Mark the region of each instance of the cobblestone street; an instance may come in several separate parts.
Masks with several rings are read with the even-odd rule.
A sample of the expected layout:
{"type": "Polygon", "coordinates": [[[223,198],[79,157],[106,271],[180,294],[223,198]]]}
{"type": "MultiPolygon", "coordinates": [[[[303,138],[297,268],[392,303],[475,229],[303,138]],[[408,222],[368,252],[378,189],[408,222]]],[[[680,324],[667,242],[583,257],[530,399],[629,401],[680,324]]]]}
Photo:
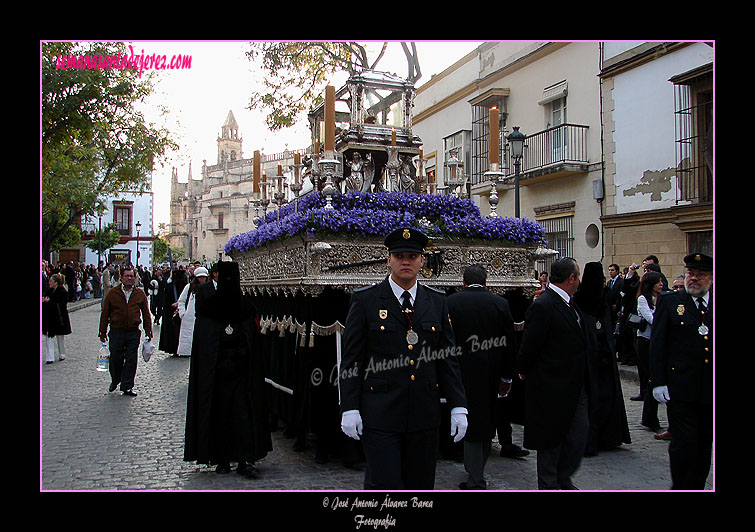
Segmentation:
{"type": "MultiPolygon", "coordinates": [[[[97,303],[70,313],[73,332],[67,339],[68,359],[47,365],[42,362],[41,381],[41,455],[40,490],[330,490],[345,491],[362,489],[363,473],[345,468],[337,461],[321,464],[314,463],[314,445],[303,452],[293,452],[293,439],[287,439],[281,430],[273,432],[273,451],[257,464],[261,477],[250,481],[236,474],[217,475],[212,468],[182,461],[189,358],[173,358],[158,350],[148,363],[139,358],[135,389],[139,397],[122,396],[120,392],[108,393],[109,375],[95,371],[96,354],[99,344],[96,333],[100,307],[97,303]]],[[[641,403],[628,400],[637,392],[637,383],[624,371],[622,381],[632,440],[632,444],[585,459],[573,481],[582,490],[667,490],[670,485],[667,449],[668,443],[656,440],[639,422],[641,403]]],[[[486,469],[490,490],[536,490],[535,452],[524,459],[500,458],[495,445],[486,469]]],[[[462,463],[441,459],[437,464],[436,490],[457,490],[459,483],[467,478],[462,463]]],[[[522,428],[514,424],[514,443],[521,444],[522,428]]],[[[666,427],[665,408],[659,410],[662,425],[666,427]]],[[[708,480],[708,489],[712,489],[712,472],[708,480]]]]}

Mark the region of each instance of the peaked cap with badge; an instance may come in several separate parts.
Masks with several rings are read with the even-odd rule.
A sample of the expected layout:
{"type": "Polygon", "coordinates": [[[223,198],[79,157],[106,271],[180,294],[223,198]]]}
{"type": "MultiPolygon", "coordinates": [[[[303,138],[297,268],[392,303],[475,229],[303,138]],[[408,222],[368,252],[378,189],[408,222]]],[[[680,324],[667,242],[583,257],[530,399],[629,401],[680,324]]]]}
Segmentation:
{"type": "Polygon", "coordinates": [[[707,271],[713,271],[713,258],[710,256],[703,253],[692,253],[684,257],[685,268],[692,268],[707,271]]]}
{"type": "Polygon", "coordinates": [[[401,228],[392,232],[385,237],[384,244],[388,249],[389,253],[410,252],[422,253],[429,240],[427,236],[417,229],[405,228],[401,228]]]}

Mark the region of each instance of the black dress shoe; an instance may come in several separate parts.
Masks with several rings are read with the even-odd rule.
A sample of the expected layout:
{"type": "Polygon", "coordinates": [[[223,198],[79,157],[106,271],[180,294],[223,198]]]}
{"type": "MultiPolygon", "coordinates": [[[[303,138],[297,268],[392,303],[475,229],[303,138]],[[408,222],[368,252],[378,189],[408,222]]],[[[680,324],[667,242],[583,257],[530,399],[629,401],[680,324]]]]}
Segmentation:
{"type": "Polygon", "coordinates": [[[225,474],[230,473],[230,464],[226,462],[227,463],[219,463],[216,467],[215,472],[219,474],[225,474]]]}
{"type": "Polygon", "coordinates": [[[239,462],[237,469],[237,473],[249,479],[254,479],[259,477],[259,473],[253,464],[248,463],[244,462],[239,462]]]}
{"type": "Polygon", "coordinates": [[[630,400],[633,401],[644,401],[644,399],[643,395],[638,395],[636,396],[630,397],[630,400]]]}
{"type": "Polygon", "coordinates": [[[525,456],[529,455],[529,450],[521,449],[519,446],[511,444],[513,445],[502,446],[500,453],[500,457],[515,458],[521,458],[525,456]]]}
{"type": "Polygon", "coordinates": [[[459,483],[459,489],[462,490],[468,490],[470,489],[466,481],[459,483]]]}
{"type": "Polygon", "coordinates": [[[123,395],[127,396],[136,397],[137,395],[138,394],[131,389],[127,389],[129,390],[123,391],[123,395]]]}
{"type": "Polygon", "coordinates": [[[112,392],[116,389],[118,384],[116,383],[111,383],[108,389],[108,392],[112,392]]]}

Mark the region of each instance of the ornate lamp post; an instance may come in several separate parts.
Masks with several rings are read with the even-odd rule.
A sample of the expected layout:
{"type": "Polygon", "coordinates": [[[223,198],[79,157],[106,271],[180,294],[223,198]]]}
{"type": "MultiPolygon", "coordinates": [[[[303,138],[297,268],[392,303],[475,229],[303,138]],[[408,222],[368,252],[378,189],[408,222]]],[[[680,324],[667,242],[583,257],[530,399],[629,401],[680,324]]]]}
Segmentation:
{"type": "Polygon", "coordinates": [[[290,189],[294,192],[295,212],[298,212],[298,201],[299,193],[303,187],[301,180],[301,170],[303,166],[301,163],[300,153],[296,152],[294,155],[294,163],[291,167],[293,174],[293,181],[290,185],[290,189]]]}
{"type": "Polygon", "coordinates": [[[463,163],[458,159],[456,150],[451,153],[449,160],[445,163],[449,170],[449,176],[445,183],[450,186],[453,195],[459,197],[464,197],[463,191],[459,192],[459,187],[463,187],[465,181],[463,173],[463,166],[460,175],[459,170],[463,163]]]}
{"type": "Polygon", "coordinates": [[[138,220],[135,225],[136,233],[136,268],[138,268],[139,264],[139,238],[140,234],[141,224],[138,220]]]}
{"type": "Polygon", "coordinates": [[[520,176],[521,162],[523,155],[524,142],[527,136],[519,131],[519,126],[515,126],[507,138],[510,148],[512,157],[514,161],[515,173],[515,217],[520,219],[520,176]]]}

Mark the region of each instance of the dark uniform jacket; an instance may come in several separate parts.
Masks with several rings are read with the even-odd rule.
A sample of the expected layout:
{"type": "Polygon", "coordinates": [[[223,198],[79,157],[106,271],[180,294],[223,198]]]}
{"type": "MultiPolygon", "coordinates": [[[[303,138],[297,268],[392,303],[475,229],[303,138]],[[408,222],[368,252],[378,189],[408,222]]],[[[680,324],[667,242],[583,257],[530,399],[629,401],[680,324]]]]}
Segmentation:
{"type": "Polygon", "coordinates": [[[713,392],[713,295],[711,289],[704,321],[693,297],[685,291],[672,292],[661,294],[658,299],[654,315],[650,346],[651,379],[654,387],[668,385],[670,400],[712,404],[713,392]],[[707,334],[701,334],[700,328],[704,325],[707,329],[707,334]]]}
{"type": "Polygon", "coordinates": [[[440,401],[445,398],[450,408],[466,405],[452,329],[449,322],[445,294],[418,284],[412,322],[419,339],[413,346],[407,343],[408,324],[386,278],[382,283],[354,291],[344,330],[339,376],[341,411],[359,410],[365,429],[404,432],[433,429],[439,427],[441,414],[440,401]]]}
{"type": "Polygon", "coordinates": [[[482,287],[467,287],[461,291],[451,295],[447,299],[452,326],[454,331],[456,344],[462,351],[460,362],[462,377],[468,403],[468,418],[469,426],[464,439],[471,441],[489,440],[496,434],[496,405],[501,378],[512,379],[516,352],[516,341],[513,320],[508,303],[504,298],[493,293],[482,287]]]}
{"type": "Polygon", "coordinates": [[[587,342],[585,333],[578,323],[575,315],[568,305],[556,292],[549,288],[537,297],[527,311],[524,334],[517,359],[517,373],[525,375],[526,393],[525,403],[524,446],[529,449],[547,449],[555,447],[563,440],[573,419],[581,392],[586,384],[586,360],[587,342]]]}

